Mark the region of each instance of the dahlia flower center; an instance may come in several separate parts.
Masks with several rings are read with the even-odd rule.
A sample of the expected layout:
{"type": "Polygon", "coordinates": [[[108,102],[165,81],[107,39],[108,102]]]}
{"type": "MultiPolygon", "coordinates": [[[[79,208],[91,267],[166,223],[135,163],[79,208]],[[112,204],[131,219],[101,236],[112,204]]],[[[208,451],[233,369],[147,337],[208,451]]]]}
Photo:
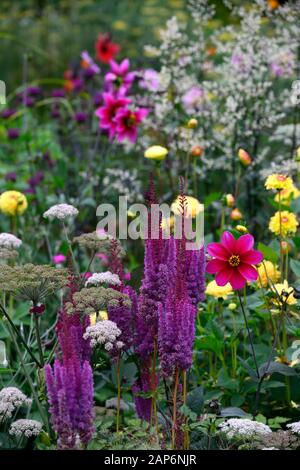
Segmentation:
{"type": "Polygon", "coordinates": [[[136,117],[134,113],[130,114],[130,115],[128,119],[128,125],[131,126],[135,124],[136,122],[136,117]]]}
{"type": "Polygon", "coordinates": [[[278,175],[277,178],[278,181],[285,181],[287,178],[287,176],[283,175],[278,175]]]}
{"type": "Polygon", "coordinates": [[[288,222],[288,218],[286,217],[282,217],[281,220],[282,223],[287,223],[288,222]]]}
{"type": "Polygon", "coordinates": [[[236,267],[240,264],[240,257],[237,255],[232,255],[229,259],[228,261],[231,266],[236,267]]]}

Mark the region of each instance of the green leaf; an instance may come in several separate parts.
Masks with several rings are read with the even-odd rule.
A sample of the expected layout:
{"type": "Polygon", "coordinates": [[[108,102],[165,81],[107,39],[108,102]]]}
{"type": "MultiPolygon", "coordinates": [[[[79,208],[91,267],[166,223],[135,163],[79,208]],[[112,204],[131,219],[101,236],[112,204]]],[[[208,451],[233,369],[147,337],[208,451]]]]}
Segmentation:
{"type": "Polygon", "coordinates": [[[200,386],[192,390],[187,396],[186,404],[193,412],[197,414],[197,416],[201,415],[203,411],[204,403],[204,395],[203,388],[204,387],[200,386]]]}
{"type": "Polygon", "coordinates": [[[264,363],[259,369],[260,377],[261,375],[266,374],[270,375],[274,373],[278,373],[287,376],[294,376],[298,375],[296,371],[292,368],[285,364],[277,362],[271,362],[268,368],[267,367],[268,363],[264,363]]]}
{"type": "Polygon", "coordinates": [[[300,262],[296,260],[292,259],[290,261],[290,267],[293,272],[296,276],[300,278],[300,262]]]}
{"type": "Polygon", "coordinates": [[[267,246],[262,243],[259,243],[258,246],[258,250],[262,252],[264,256],[265,259],[270,261],[274,263],[276,263],[278,259],[278,253],[274,251],[274,250],[267,246]]]}
{"type": "Polygon", "coordinates": [[[231,404],[233,407],[237,407],[241,406],[244,402],[245,401],[245,397],[241,395],[237,394],[234,394],[231,398],[231,404]]]}
{"type": "Polygon", "coordinates": [[[221,411],[221,416],[224,417],[230,417],[232,416],[243,417],[247,416],[247,413],[246,413],[241,409],[237,407],[226,407],[228,408],[223,408],[221,411]]]}
{"type": "Polygon", "coordinates": [[[291,203],[290,207],[293,212],[299,213],[300,211],[300,197],[297,197],[297,198],[291,201],[291,203]]]}
{"type": "Polygon", "coordinates": [[[220,199],[222,193],[218,192],[214,192],[204,198],[204,203],[205,207],[206,207],[213,202],[220,199]]]}
{"type": "Polygon", "coordinates": [[[257,383],[258,379],[257,374],[255,370],[242,358],[239,355],[238,357],[239,361],[242,365],[247,371],[252,380],[256,381],[257,383]]]}

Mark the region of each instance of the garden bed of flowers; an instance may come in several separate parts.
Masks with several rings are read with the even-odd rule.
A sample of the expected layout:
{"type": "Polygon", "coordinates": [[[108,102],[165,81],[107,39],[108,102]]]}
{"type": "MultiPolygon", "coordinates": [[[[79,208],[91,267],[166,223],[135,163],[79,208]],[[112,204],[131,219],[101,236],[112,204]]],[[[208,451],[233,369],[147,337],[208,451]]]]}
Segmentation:
{"type": "Polygon", "coordinates": [[[230,21],[222,25],[216,13],[219,1],[187,0],[183,15],[172,16],[160,32],[159,41],[135,52],[139,59],[129,59],[123,44],[106,31],[100,31],[91,50],[84,46],[77,57],[70,57],[61,76],[48,78],[35,70],[33,56],[22,54],[22,80],[13,91],[6,82],[6,103],[0,109],[0,450],[57,450],[300,450],[300,245],[299,226],[300,202],[300,86],[299,69],[300,47],[300,1],[223,1],[230,21]]]}

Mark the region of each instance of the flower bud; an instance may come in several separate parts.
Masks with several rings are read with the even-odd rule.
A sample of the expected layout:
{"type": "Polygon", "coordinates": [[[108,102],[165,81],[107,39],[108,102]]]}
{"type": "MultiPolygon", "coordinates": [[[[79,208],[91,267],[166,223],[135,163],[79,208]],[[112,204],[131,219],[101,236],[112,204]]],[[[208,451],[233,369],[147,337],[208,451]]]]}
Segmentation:
{"type": "Polygon", "coordinates": [[[204,148],[198,145],[194,145],[193,147],[192,145],[191,151],[191,155],[194,157],[200,157],[202,154],[204,150],[204,148]]]}
{"type": "Polygon", "coordinates": [[[289,243],[285,241],[281,241],[281,250],[283,254],[287,254],[291,251],[291,247],[289,243]]]}
{"type": "Polygon", "coordinates": [[[164,147],[157,145],[153,146],[152,146],[147,149],[146,150],[144,154],[145,158],[160,161],[164,159],[168,153],[168,149],[164,147]]]}
{"type": "Polygon", "coordinates": [[[228,309],[232,311],[236,309],[237,308],[237,304],[233,302],[228,305],[228,309]]]}
{"type": "Polygon", "coordinates": [[[248,233],[248,229],[243,225],[238,225],[234,228],[237,228],[235,229],[241,233],[248,233]]]}
{"type": "Polygon", "coordinates": [[[198,120],[194,118],[193,118],[189,120],[187,125],[189,129],[195,129],[198,125],[198,120]]]}
{"type": "Polygon", "coordinates": [[[238,208],[234,208],[236,209],[233,209],[230,215],[230,217],[231,219],[236,221],[242,219],[242,214],[238,208]]]}
{"type": "Polygon", "coordinates": [[[29,313],[37,315],[42,315],[44,313],[45,309],[45,305],[43,304],[37,304],[30,308],[29,313]]]}
{"type": "Polygon", "coordinates": [[[227,194],[225,197],[225,199],[227,207],[233,207],[235,202],[235,199],[233,195],[231,194],[227,194]]]}
{"type": "Polygon", "coordinates": [[[240,148],[238,152],[238,157],[240,162],[245,166],[249,166],[252,162],[252,160],[250,156],[244,149],[240,148]]]}

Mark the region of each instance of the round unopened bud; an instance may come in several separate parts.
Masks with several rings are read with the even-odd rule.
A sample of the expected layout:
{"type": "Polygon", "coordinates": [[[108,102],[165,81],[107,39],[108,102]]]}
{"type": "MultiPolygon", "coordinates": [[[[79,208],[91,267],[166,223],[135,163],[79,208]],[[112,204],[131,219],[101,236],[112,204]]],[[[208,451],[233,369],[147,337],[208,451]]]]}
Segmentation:
{"type": "Polygon", "coordinates": [[[280,246],[281,244],[281,250],[283,254],[288,254],[291,250],[291,246],[288,242],[284,241],[281,241],[280,246]]]}
{"type": "Polygon", "coordinates": [[[238,157],[240,162],[245,166],[249,166],[252,162],[252,160],[249,154],[244,149],[240,148],[238,152],[238,157]]]}
{"type": "Polygon", "coordinates": [[[233,195],[231,194],[227,194],[225,197],[225,199],[227,207],[233,207],[235,202],[235,199],[233,195]]]}
{"type": "Polygon", "coordinates": [[[195,129],[198,125],[198,120],[194,118],[193,118],[189,120],[187,125],[189,129],[195,129]]]}
{"type": "Polygon", "coordinates": [[[236,209],[233,209],[230,215],[230,217],[231,219],[236,221],[242,219],[242,214],[238,208],[234,208],[236,209]]]}
{"type": "Polygon", "coordinates": [[[192,145],[191,151],[191,155],[194,157],[199,157],[203,154],[204,148],[198,145],[194,145],[193,147],[192,145]]]}
{"type": "Polygon", "coordinates": [[[228,305],[228,309],[232,311],[236,309],[237,308],[237,304],[233,302],[228,305]]]}
{"type": "Polygon", "coordinates": [[[237,228],[235,229],[241,233],[248,233],[248,231],[247,227],[246,227],[243,225],[238,225],[234,228],[237,228]]]}

